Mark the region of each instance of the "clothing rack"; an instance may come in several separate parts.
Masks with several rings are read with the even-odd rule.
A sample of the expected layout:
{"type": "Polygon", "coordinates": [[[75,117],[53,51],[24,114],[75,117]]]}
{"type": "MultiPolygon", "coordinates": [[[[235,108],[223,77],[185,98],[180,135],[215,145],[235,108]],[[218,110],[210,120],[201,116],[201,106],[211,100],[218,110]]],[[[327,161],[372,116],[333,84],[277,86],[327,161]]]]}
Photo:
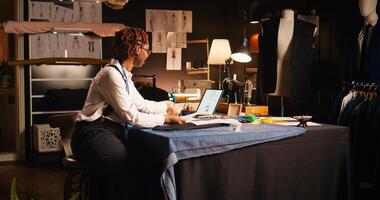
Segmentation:
{"type": "Polygon", "coordinates": [[[351,90],[356,90],[368,92],[374,92],[379,93],[380,84],[364,82],[358,82],[352,81],[351,84],[351,90]]]}

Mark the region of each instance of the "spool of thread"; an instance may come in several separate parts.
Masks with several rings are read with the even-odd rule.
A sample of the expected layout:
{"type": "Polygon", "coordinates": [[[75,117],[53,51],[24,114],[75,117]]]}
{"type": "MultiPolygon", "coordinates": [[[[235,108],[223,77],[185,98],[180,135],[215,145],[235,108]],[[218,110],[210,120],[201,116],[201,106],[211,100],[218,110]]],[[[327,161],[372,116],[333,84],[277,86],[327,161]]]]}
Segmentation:
{"type": "Polygon", "coordinates": [[[254,115],[247,115],[245,118],[249,120],[252,120],[253,121],[257,119],[258,118],[254,115]]]}
{"type": "Polygon", "coordinates": [[[191,67],[191,62],[186,62],[186,70],[191,70],[192,66],[191,67]]]}

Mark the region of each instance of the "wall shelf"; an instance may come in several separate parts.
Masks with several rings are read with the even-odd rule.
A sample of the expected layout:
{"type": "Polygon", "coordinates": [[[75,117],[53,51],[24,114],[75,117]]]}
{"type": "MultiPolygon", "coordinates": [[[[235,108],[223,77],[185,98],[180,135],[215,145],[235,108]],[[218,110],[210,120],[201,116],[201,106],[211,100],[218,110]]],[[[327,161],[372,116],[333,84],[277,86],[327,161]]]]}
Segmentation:
{"type": "Polygon", "coordinates": [[[36,79],[32,79],[32,81],[37,81],[35,82],[40,81],[90,81],[94,78],[79,78],[75,79],[69,78],[34,78],[36,79]]]}
{"type": "Polygon", "coordinates": [[[81,111],[79,110],[62,110],[60,111],[40,111],[32,112],[33,115],[37,115],[50,114],[57,114],[72,113],[77,113],[81,111]]]}
{"type": "Polygon", "coordinates": [[[185,71],[188,73],[186,74],[192,74],[190,75],[197,74],[208,74],[209,72],[208,68],[204,69],[193,69],[185,71]]]}
{"type": "MultiPolygon", "coordinates": [[[[200,60],[206,62],[209,54],[209,44],[208,39],[200,39],[198,40],[188,40],[187,43],[187,57],[185,57],[185,61],[187,62],[191,62],[193,67],[195,66],[199,66],[194,63],[195,61],[200,62],[198,59],[198,56],[203,57],[203,60],[200,60]]],[[[210,80],[209,67],[208,65],[204,65],[205,68],[192,68],[186,71],[187,74],[192,75],[204,74],[207,75],[207,80],[210,80]]]]}

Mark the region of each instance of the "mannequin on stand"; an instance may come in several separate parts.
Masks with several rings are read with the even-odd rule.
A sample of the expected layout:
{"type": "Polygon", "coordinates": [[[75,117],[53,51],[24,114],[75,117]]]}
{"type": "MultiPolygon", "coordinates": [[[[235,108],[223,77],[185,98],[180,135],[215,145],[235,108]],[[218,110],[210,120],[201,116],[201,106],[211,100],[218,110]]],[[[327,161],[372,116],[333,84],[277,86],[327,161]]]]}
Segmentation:
{"type": "Polygon", "coordinates": [[[291,84],[291,68],[292,56],[291,58],[292,50],[292,42],[294,27],[294,21],[295,13],[293,9],[285,9],[281,11],[281,16],[279,24],[277,46],[277,73],[276,88],[274,93],[271,93],[272,95],[291,98],[291,87],[289,87],[291,84]]]}
{"type": "Polygon", "coordinates": [[[380,52],[380,29],[377,25],[378,17],[376,10],[377,4],[377,0],[359,0],[359,6],[361,15],[364,17],[364,23],[362,28],[358,36],[358,52],[356,70],[357,68],[358,73],[355,73],[360,77],[355,77],[356,80],[364,81],[380,83],[380,62],[377,58],[380,52]]]}
{"type": "Polygon", "coordinates": [[[259,39],[259,45],[260,53],[258,73],[258,102],[263,104],[264,94],[281,97],[281,115],[284,116],[284,98],[289,99],[293,111],[287,115],[295,114],[309,114],[303,110],[304,105],[300,106],[309,100],[311,91],[311,69],[313,60],[315,53],[313,46],[315,30],[315,25],[298,19],[295,14],[295,10],[289,6],[281,8],[281,17],[272,19],[262,22],[262,33],[259,39]]]}
{"type": "Polygon", "coordinates": [[[294,21],[295,13],[293,9],[287,9],[281,10],[281,16],[279,24],[277,46],[277,73],[276,88],[275,92],[270,94],[272,95],[281,97],[281,116],[284,116],[284,97],[291,98],[291,64],[292,42],[294,27],[294,21]]]}

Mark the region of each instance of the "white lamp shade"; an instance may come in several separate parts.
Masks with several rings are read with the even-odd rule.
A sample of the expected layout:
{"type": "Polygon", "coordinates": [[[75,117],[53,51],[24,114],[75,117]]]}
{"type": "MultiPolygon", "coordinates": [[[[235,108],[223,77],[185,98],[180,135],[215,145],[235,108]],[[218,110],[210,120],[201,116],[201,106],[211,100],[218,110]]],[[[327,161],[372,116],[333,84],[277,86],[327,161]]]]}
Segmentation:
{"type": "Polygon", "coordinates": [[[231,55],[231,58],[236,61],[239,62],[243,63],[247,63],[251,61],[252,59],[249,55],[242,53],[235,53],[231,55]]]}
{"type": "Polygon", "coordinates": [[[207,64],[216,65],[224,65],[226,60],[230,58],[231,54],[231,50],[229,42],[227,39],[214,39],[212,42],[211,48],[210,51],[210,55],[209,53],[207,64]]]}

